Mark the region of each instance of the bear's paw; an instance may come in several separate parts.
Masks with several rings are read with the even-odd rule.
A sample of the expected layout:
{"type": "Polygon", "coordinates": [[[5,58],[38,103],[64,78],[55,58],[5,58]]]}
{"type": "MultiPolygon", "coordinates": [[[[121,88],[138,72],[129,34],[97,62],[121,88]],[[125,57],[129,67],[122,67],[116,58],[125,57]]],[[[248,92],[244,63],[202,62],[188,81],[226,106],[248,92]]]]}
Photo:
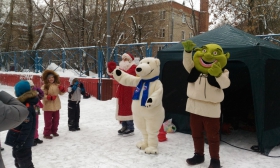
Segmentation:
{"type": "Polygon", "coordinates": [[[142,142],[139,142],[136,144],[137,148],[142,149],[140,150],[144,150],[148,147],[147,143],[143,142],[145,141],[140,141],[142,142]]]}
{"type": "Polygon", "coordinates": [[[153,147],[149,146],[151,147],[147,147],[145,150],[145,153],[148,154],[158,154],[158,152],[157,148],[153,147]]]}
{"type": "Polygon", "coordinates": [[[153,100],[152,102],[152,98],[148,98],[148,99],[145,106],[146,107],[148,108],[152,106],[153,100]]]}

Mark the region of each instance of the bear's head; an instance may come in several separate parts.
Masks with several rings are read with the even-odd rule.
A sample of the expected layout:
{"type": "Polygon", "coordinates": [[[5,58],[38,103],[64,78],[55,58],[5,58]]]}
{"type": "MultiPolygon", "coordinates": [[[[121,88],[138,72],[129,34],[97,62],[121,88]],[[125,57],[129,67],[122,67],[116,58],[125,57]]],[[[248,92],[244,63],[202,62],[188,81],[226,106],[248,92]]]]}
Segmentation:
{"type": "Polygon", "coordinates": [[[151,57],[149,57],[141,60],[135,70],[137,75],[143,79],[148,79],[152,78],[156,76],[159,76],[160,70],[160,63],[159,59],[151,57]]]}

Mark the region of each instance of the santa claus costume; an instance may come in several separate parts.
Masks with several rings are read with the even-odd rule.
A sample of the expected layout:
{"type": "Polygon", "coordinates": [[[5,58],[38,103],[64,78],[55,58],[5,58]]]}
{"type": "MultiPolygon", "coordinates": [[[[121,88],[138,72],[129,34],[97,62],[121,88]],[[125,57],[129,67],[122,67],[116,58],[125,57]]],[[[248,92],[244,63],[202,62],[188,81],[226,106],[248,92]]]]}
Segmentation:
{"type": "MultiPolygon", "coordinates": [[[[133,87],[123,86],[125,85],[118,84],[116,94],[116,101],[117,99],[116,106],[116,120],[120,121],[122,125],[122,127],[118,132],[119,135],[126,136],[133,135],[134,133],[134,126],[131,107],[132,102],[132,98],[134,91],[133,87]]],[[[122,60],[119,64],[119,68],[129,74],[136,76],[136,71],[135,73],[136,66],[134,62],[134,56],[128,53],[124,53],[122,56],[122,60]]],[[[108,75],[112,76],[111,72],[115,69],[109,66],[108,65],[107,71],[108,75]]]]}

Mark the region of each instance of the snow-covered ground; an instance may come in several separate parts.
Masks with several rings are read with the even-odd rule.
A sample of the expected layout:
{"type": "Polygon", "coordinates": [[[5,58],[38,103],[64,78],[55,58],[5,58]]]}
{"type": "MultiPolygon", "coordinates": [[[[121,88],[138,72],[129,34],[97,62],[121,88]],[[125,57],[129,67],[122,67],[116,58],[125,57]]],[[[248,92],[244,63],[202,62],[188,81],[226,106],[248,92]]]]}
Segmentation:
{"type": "MultiPolygon", "coordinates": [[[[82,99],[81,104],[81,116],[80,123],[81,131],[75,132],[68,131],[67,120],[67,94],[61,96],[62,108],[60,112],[60,123],[58,132],[61,136],[48,140],[42,138],[44,123],[42,114],[39,119],[39,131],[40,137],[44,142],[32,148],[33,156],[33,162],[36,168],[185,168],[189,167],[198,168],[208,168],[210,161],[208,150],[208,145],[205,145],[205,162],[199,165],[193,166],[187,166],[185,159],[193,156],[193,144],[191,135],[177,132],[167,134],[168,141],[159,143],[159,154],[156,155],[146,154],[141,150],[136,147],[136,142],[140,141],[142,137],[138,129],[135,130],[135,135],[127,137],[118,136],[117,131],[122,126],[114,119],[115,107],[115,98],[107,101],[100,101],[92,97],[89,99],[82,99]]],[[[280,164],[280,159],[268,157],[261,154],[243,150],[233,147],[225,143],[221,142],[220,148],[221,164],[224,168],[277,168],[280,164]]],[[[235,131],[231,134],[226,136],[222,136],[223,140],[239,147],[250,149],[251,145],[256,145],[256,138],[254,133],[242,131],[235,131]]],[[[1,132],[2,145],[5,149],[2,153],[6,168],[13,168],[12,148],[4,144],[7,131],[1,132]]],[[[0,85],[0,90],[4,90],[13,95],[14,93],[14,88],[9,86],[0,85]]],[[[280,146],[273,149],[270,155],[275,156],[280,156],[280,146]]]]}
{"type": "MultiPolygon", "coordinates": [[[[80,123],[81,131],[75,132],[68,131],[67,121],[68,119],[67,110],[68,94],[61,96],[62,108],[60,111],[60,123],[58,133],[61,135],[51,140],[43,139],[42,136],[44,124],[43,116],[39,116],[39,133],[40,137],[44,142],[32,148],[33,154],[33,162],[36,168],[127,168],[183,168],[187,167],[200,168],[209,167],[210,159],[208,149],[208,145],[205,145],[205,163],[194,166],[190,166],[186,164],[186,158],[193,157],[193,143],[191,135],[177,132],[167,134],[167,141],[159,143],[159,154],[155,155],[146,154],[141,150],[136,147],[136,143],[142,139],[140,132],[136,127],[135,135],[128,137],[122,137],[117,134],[117,130],[121,128],[119,122],[115,120],[115,98],[107,101],[100,101],[93,97],[89,99],[82,99],[81,104],[81,114],[80,123]]],[[[275,168],[280,166],[280,159],[265,156],[258,153],[240,149],[221,142],[220,149],[221,165],[225,168],[275,168]]],[[[236,130],[229,135],[223,135],[222,140],[238,147],[250,150],[250,147],[257,144],[256,135],[255,133],[240,130],[236,130]]],[[[7,131],[3,131],[1,134],[2,145],[5,149],[2,154],[6,168],[13,168],[12,148],[4,144],[7,131]]],[[[60,76],[65,77],[80,75],[73,70],[65,70],[52,63],[47,68],[56,71],[60,76]]],[[[21,79],[28,79],[33,77],[34,73],[8,72],[6,73],[20,74],[21,79]]],[[[0,91],[4,90],[14,96],[14,88],[9,86],[0,85],[0,91]]],[[[280,156],[280,145],[271,150],[270,156],[280,156]]],[[[97,74],[91,73],[89,77],[97,77],[97,74]]]]}

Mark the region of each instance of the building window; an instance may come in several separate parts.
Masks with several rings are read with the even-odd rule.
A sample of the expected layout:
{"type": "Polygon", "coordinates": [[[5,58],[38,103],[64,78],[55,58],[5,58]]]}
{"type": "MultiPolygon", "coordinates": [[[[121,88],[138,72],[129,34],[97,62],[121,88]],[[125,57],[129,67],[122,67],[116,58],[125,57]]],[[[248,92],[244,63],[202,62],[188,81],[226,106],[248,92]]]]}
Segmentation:
{"type": "Polygon", "coordinates": [[[186,15],[184,14],[182,14],[182,23],[186,23],[186,15]]]}
{"type": "Polygon", "coordinates": [[[193,33],[191,31],[189,34],[189,38],[192,38],[193,37],[193,33]]]}
{"type": "Polygon", "coordinates": [[[182,35],[181,33],[182,37],[182,40],[185,40],[185,31],[182,31],[182,35]]]}
{"type": "Polygon", "coordinates": [[[160,11],[160,20],[165,20],[165,12],[167,11],[160,11]]]}
{"type": "Polygon", "coordinates": [[[159,33],[159,37],[162,38],[166,37],[165,36],[165,29],[160,29],[159,33]]]}

